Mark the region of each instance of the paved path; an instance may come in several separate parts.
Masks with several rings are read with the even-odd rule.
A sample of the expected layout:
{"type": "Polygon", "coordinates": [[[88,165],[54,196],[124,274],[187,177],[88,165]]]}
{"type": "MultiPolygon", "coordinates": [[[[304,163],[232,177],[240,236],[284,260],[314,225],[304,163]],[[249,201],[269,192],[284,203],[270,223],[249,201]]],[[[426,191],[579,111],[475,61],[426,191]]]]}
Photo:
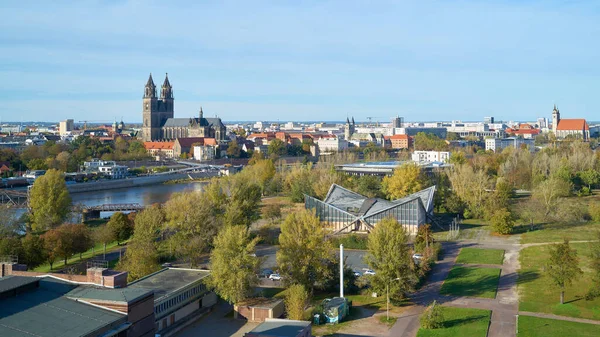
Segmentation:
{"type": "Polygon", "coordinates": [[[598,325],[600,325],[600,321],[592,320],[588,319],[576,318],[572,317],[562,316],[551,314],[532,312],[519,311],[518,314],[524,316],[531,316],[535,317],[552,319],[559,320],[569,321],[574,322],[591,324],[598,325]]]}

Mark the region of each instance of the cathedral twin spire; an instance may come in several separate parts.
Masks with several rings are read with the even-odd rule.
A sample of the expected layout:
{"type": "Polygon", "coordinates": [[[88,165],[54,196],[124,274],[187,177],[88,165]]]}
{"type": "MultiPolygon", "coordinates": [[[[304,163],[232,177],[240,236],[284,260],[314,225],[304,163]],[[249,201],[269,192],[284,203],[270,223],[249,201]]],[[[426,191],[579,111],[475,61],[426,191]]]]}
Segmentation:
{"type": "MultiPolygon", "coordinates": [[[[161,94],[160,99],[173,99],[172,85],[171,87],[168,77],[167,73],[165,79],[161,88],[161,94]]],[[[147,83],[145,87],[145,91],[144,98],[156,98],[156,87],[153,80],[151,72],[150,74],[147,83]]]]}

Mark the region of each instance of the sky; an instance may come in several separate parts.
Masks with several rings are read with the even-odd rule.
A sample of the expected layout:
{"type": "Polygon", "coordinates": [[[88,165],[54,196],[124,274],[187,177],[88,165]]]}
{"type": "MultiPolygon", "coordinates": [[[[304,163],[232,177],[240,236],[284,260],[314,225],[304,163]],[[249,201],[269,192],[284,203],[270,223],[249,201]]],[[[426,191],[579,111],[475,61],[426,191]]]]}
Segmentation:
{"type": "Polygon", "coordinates": [[[395,116],[402,116],[408,121],[461,120],[482,120],[485,115],[501,120],[534,120],[539,117],[550,118],[553,105],[557,104],[564,118],[599,119],[598,100],[600,85],[600,1],[517,0],[317,1],[209,1],[4,1],[0,2],[0,114],[1,121],[56,121],[68,118],[104,122],[122,119],[127,122],[141,122],[143,88],[150,72],[159,87],[167,71],[174,91],[176,117],[196,116],[201,105],[205,116],[220,116],[223,120],[316,121],[337,121],[354,116],[358,122],[371,118],[385,123],[395,116]]]}

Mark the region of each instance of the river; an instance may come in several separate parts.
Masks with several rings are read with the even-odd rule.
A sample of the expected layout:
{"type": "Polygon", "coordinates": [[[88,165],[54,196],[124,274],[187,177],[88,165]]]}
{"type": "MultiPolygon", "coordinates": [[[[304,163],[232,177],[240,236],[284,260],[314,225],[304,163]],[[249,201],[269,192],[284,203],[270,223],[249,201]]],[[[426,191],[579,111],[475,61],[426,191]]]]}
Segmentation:
{"type": "Polygon", "coordinates": [[[86,206],[95,206],[105,204],[117,204],[138,203],[144,205],[150,205],[156,203],[163,203],[167,201],[173,193],[188,191],[200,191],[205,183],[201,182],[192,182],[188,183],[168,184],[151,185],[132,188],[125,188],[92,192],[77,193],[71,194],[72,202],[74,205],[79,204],[86,206]]]}

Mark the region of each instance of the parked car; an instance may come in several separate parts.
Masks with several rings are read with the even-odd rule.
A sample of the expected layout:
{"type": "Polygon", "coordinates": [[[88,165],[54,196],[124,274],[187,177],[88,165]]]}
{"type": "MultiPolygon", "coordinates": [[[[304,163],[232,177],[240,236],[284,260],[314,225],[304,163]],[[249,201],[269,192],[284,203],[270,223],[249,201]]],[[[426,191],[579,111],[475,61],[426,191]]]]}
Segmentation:
{"type": "Polygon", "coordinates": [[[366,269],[364,273],[364,275],[375,275],[375,272],[374,271],[370,269],[366,269]]]}
{"type": "Polygon", "coordinates": [[[274,274],[274,271],[271,269],[264,269],[260,272],[259,276],[262,277],[268,278],[271,274],[274,274]]]}
{"type": "Polygon", "coordinates": [[[275,273],[270,275],[269,274],[269,279],[276,281],[281,280],[281,276],[279,274],[275,273]]]}
{"type": "Polygon", "coordinates": [[[361,272],[354,270],[353,272],[355,277],[359,277],[363,274],[361,272]]]}

